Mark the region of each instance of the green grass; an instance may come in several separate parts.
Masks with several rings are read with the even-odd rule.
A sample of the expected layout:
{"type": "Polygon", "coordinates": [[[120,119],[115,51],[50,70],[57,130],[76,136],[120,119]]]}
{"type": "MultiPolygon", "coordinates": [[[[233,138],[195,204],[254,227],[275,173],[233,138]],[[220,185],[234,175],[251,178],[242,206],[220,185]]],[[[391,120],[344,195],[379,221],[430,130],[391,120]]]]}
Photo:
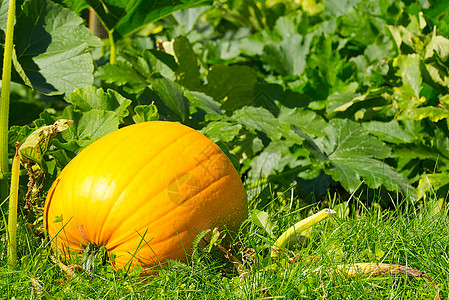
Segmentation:
{"type": "MultiPolygon", "coordinates": [[[[4,237],[1,242],[0,295],[5,298],[28,299],[37,296],[45,299],[259,299],[263,296],[278,299],[435,299],[435,289],[426,279],[403,275],[378,277],[358,276],[351,279],[335,269],[337,265],[361,262],[380,262],[403,265],[423,271],[435,280],[441,290],[441,299],[448,299],[449,271],[449,221],[446,210],[435,213],[423,207],[417,208],[403,204],[400,209],[381,210],[374,206],[367,208],[354,198],[350,215],[344,214],[344,210],[314,227],[305,245],[296,245],[278,261],[273,261],[269,258],[270,248],[274,242],[264,230],[249,222],[245,225],[245,229],[239,236],[233,251],[236,258],[243,259],[240,250],[252,248],[255,254],[245,259],[245,265],[250,272],[244,278],[239,278],[232,264],[216,248],[210,253],[198,248],[187,263],[171,262],[152,276],[142,277],[136,272],[128,274],[114,270],[109,266],[99,266],[95,273],[79,272],[75,278],[69,278],[50,258],[53,253],[41,243],[40,238],[32,235],[30,231],[20,227],[18,232],[19,242],[19,266],[10,272],[6,263],[6,243],[4,237]],[[298,259],[296,263],[288,263],[288,259],[296,255],[298,259]],[[310,257],[317,258],[311,262],[310,257]]],[[[321,207],[293,208],[300,203],[295,198],[290,208],[290,200],[276,199],[265,209],[277,227],[275,231],[276,236],[312,211],[317,212],[321,207]]],[[[5,229],[3,224],[1,230],[3,238],[5,229]]]]}

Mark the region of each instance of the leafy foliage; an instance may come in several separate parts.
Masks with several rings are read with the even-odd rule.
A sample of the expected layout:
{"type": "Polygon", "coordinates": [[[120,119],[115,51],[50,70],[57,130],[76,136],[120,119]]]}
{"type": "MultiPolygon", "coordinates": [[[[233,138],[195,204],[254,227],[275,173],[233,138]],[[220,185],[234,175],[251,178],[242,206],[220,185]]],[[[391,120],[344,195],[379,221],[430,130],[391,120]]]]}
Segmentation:
{"type": "MultiPolygon", "coordinates": [[[[92,57],[89,52],[92,48],[102,46],[101,41],[90,32],[85,26],[82,19],[73,12],[48,0],[31,0],[25,2],[18,13],[14,36],[15,54],[13,61],[16,72],[16,80],[25,83],[40,92],[47,94],[58,94],[69,93],[76,88],[92,85],[94,65],[92,57]]],[[[0,23],[0,29],[4,32],[6,28],[6,19],[0,23]]],[[[4,10],[8,5],[8,1],[2,1],[0,10],[4,10]]]]}
{"type": "MultiPolygon", "coordinates": [[[[440,9],[446,4],[421,1],[378,2],[372,1],[337,1],[292,3],[244,0],[178,11],[182,8],[210,4],[201,0],[176,3],[133,1],[104,1],[104,7],[97,1],[57,1],[78,13],[90,3],[108,29],[120,38],[116,64],[100,63],[95,69],[96,82],[76,82],[78,66],[85,65],[90,73],[92,65],[69,59],[63,68],[57,65],[58,58],[51,55],[64,55],[76,48],[86,57],[90,55],[86,50],[99,45],[99,41],[90,35],[73,12],[49,1],[25,1],[21,14],[36,24],[32,37],[51,37],[47,46],[34,50],[35,44],[25,35],[18,41],[16,70],[23,82],[29,80],[35,89],[50,94],[62,93],[66,102],[63,109],[47,110],[36,125],[42,126],[52,124],[56,118],[72,119],[75,123],[55,141],[55,158],[60,166],[94,140],[118,128],[132,123],[159,119],[181,122],[197,129],[219,144],[232,159],[249,188],[257,181],[273,185],[281,190],[294,183],[305,198],[312,192],[317,196],[324,195],[330,186],[351,193],[363,188],[388,190],[413,200],[421,199],[432,186],[443,190],[447,182],[449,130],[447,120],[449,105],[447,94],[449,84],[448,15],[440,9]],[[32,61],[37,64],[40,56],[49,60],[37,72],[52,88],[46,90],[28,73],[22,49],[33,52],[32,61]],[[48,30],[62,12],[67,15],[66,29],[48,30]],[[45,68],[58,68],[52,77],[45,75],[45,68]],[[31,13],[39,7],[46,8],[41,16],[31,13]],[[67,79],[70,85],[57,84],[61,78],[67,79]],[[57,46],[70,46],[70,51],[58,50],[57,46]],[[72,77],[65,77],[58,71],[70,73],[72,77]],[[141,9],[154,4],[154,10],[141,9]],[[144,27],[140,34],[130,34],[144,27]]],[[[10,139],[23,139],[30,131],[30,126],[11,128],[10,139]]],[[[19,17],[17,30],[25,30],[22,21],[19,17]]],[[[92,78],[84,72],[83,79],[92,78]]]]}

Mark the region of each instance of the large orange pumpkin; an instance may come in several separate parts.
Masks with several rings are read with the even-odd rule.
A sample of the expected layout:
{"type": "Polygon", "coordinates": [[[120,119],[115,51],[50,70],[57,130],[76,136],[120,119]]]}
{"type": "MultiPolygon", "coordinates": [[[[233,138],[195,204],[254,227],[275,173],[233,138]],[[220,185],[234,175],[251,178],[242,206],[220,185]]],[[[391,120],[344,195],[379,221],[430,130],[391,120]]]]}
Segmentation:
{"type": "Polygon", "coordinates": [[[89,243],[100,246],[115,254],[115,264],[119,267],[128,264],[141,264],[144,268],[169,259],[185,260],[198,233],[209,228],[217,227],[236,231],[248,213],[246,195],[238,173],[228,158],[217,145],[195,130],[177,123],[161,121],[154,121],[131,125],[108,134],[81,151],[62,171],[49,191],[44,208],[44,226],[54,246],[63,254],[82,251],[89,243]]]}

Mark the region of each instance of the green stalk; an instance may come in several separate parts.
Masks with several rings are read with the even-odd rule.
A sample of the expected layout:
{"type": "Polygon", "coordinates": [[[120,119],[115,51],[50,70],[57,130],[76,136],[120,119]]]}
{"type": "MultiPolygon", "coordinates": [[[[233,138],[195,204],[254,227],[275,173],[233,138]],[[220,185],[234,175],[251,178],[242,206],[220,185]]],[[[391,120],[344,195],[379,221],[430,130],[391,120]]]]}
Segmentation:
{"type": "Polygon", "coordinates": [[[285,248],[291,239],[297,236],[307,229],[316,224],[320,222],[330,216],[336,213],[334,210],[328,209],[326,208],[315,214],[307,218],[302,220],[289,228],[279,237],[272,248],[271,253],[271,257],[274,258],[279,256],[279,251],[285,248]]]}
{"type": "Polygon", "coordinates": [[[111,64],[115,64],[116,60],[116,56],[117,52],[115,42],[113,36],[114,29],[110,29],[112,30],[108,30],[109,41],[110,43],[110,62],[111,64]]]}
{"type": "Polygon", "coordinates": [[[15,18],[15,12],[16,0],[9,0],[5,41],[5,42],[2,77],[2,85],[0,97],[1,97],[0,102],[0,199],[6,199],[9,193],[8,190],[8,175],[9,171],[8,152],[8,129],[9,115],[10,93],[11,71],[11,65],[13,50],[13,38],[15,18]]]}
{"type": "Polygon", "coordinates": [[[16,152],[13,161],[11,176],[11,192],[9,200],[8,226],[8,234],[7,257],[7,261],[9,268],[13,268],[15,266],[17,258],[17,218],[18,196],[19,181],[20,161],[18,150],[19,148],[19,144],[20,143],[16,142],[16,152]]]}

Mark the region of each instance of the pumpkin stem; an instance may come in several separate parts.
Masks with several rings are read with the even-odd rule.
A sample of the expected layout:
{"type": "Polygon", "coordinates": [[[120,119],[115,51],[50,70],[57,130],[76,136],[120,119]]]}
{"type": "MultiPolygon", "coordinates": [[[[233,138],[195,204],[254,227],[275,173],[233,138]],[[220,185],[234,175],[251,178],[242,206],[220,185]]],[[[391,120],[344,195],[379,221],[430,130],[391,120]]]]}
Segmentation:
{"type": "Polygon", "coordinates": [[[271,258],[275,258],[279,256],[279,252],[284,249],[291,239],[298,235],[302,232],[327,218],[331,215],[335,214],[335,210],[328,209],[326,208],[315,214],[304,219],[287,229],[276,241],[274,245],[271,250],[271,258]]]}
{"type": "Polygon", "coordinates": [[[94,273],[99,265],[104,265],[107,263],[109,256],[108,251],[105,246],[100,246],[92,243],[88,243],[84,251],[83,250],[83,255],[81,263],[81,267],[85,270],[89,272],[94,273]]]}

